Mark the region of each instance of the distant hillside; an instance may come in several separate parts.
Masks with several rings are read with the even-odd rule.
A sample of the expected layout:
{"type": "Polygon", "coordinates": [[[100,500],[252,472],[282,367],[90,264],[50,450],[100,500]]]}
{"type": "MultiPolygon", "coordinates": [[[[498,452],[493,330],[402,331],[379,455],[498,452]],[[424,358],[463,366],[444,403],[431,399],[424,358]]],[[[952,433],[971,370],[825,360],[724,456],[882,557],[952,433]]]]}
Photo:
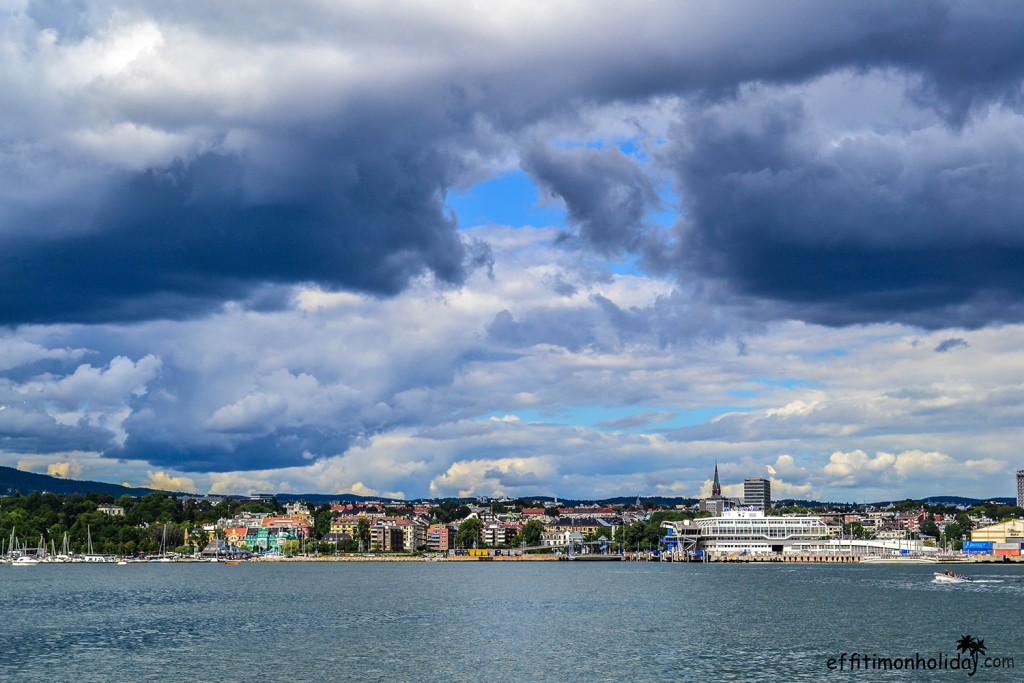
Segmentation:
{"type": "Polygon", "coordinates": [[[16,493],[27,494],[36,491],[63,495],[96,493],[107,494],[117,497],[129,495],[138,497],[153,493],[153,489],[137,487],[128,487],[103,482],[72,480],[53,476],[21,471],[14,468],[0,466],[0,494],[8,495],[16,493]]]}
{"type": "MultiPolygon", "coordinates": [[[[696,503],[698,499],[679,497],[649,496],[639,496],[641,503],[652,501],[658,505],[667,507],[678,506],[689,506],[696,503]]],[[[600,499],[596,501],[610,505],[632,505],[636,503],[638,496],[619,496],[621,497],[608,498],[600,499]]]]}
{"type": "MultiPolygon", "coordinates": [[[[931,504],[959,505],[970,507],[991,501],[1000,503],[1015,505],[1017,499],[1006,497],[978,498],[970,498],[958,496],[946,495],[942,496],[932,496],[920,499],[920,502],[931,504]]],[[[889,504],[889,502],[896,503],[902,502],[902,500],[896,500],[873,503],[877,506],[881,506],[889,504]]]]}
{"type": "Polygon", "coordinates": [[[405,503],[410,501],[395,500],[382,497],[370,497],[351,494],[337,494],[277,493],[275,496],[280,504],[291,501],[300,501],[316,505],[322,505],[328,503],[340,502],[375,501],[405,503]]]}

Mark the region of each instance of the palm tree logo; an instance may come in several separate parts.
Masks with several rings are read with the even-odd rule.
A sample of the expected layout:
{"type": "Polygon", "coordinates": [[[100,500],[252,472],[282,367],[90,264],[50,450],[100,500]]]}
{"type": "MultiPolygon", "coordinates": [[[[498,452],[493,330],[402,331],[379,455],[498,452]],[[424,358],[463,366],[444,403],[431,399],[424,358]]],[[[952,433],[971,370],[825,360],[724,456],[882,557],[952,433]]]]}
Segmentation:
{"type": "MultiPolygon", "coordinates": [[[[963,635],[957,642],[956,648],[958,652],[969,655],[972,660],[976,672],[979,655],[985,654],[986,650],[983,639],[975,638],[970,635],[963,635]]],[[[973,671],[972,673],[968,675],[973,675],[973,671]]]]}

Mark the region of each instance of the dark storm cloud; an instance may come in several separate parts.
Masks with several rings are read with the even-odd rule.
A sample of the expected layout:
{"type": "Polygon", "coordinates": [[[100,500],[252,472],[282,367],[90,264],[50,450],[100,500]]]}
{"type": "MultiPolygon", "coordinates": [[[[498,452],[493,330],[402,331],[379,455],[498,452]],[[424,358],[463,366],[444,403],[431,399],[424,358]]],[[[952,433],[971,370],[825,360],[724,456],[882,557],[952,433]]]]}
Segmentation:
{"type": "Polygon", "coordinates": [[[947,352],[955,348],[962,347],[967,347],[969,344],[964,338],[949,338],[940,342],[935,348],[935,352],[942,353],[947,352]]]}
{"type": "MultiPolygon", "coordinates": [[[[308,465],[313,457],[318,458],[326,454],[341,453],[348,449],[356,437],[328,428],[282,428],[266,436],[248,437],[230,445],[219,443],[181,443],[175,437],[151,439],[144,436],[130,436],[123,448],[109,450],[110,457],[144,460],[156,466],[171,467],[186,471],[220,472],[224,471],[268,469],[283,467],[308,465]]],[[[126,424],[130,430],[134,425],[126,424]]]]}
{"type": "Polygon", "coordinates": [[[892,320],[932,327],[982,325],[995,320],[1020,320],[1024,311],[1017,302],[1024,289],[1024,202],[1016,190],[1024,181],[1024,148],[1019,137],[1006,138],[999,123],[979,122],[969,136],[946,130],[906,136],[852,135],[835,142],[819,134],[800,103],[787,98],[739,103],[692,114],[674,130],[671,156],[690,212],[684,221],[679,258],[686,268],[725,281],[739,294],[781,302],[783,314],[830,325],[892,320]]]}
{"type": "Polygon", "coordinates": [[[599,252],[614,253],[621,250],[640,251],[647,232],[644,220],[647,209],[656,207],[659,201],[651,181],[633,159],[617,149],[578,149],[560,150],[537,146],[523,156],[523,165],[537,183],[551,194],[562,198],[567,206],[569,221],[578,226],[582,240],[599,252]]]}
{"type": "MultiPolygon", "coordinates": [[[[72,234],[58,239],[9,239],[0,257],[0,272],[6,285],[0,292],[0,323],[122,320],[156,317],[187,317],[229,299],[245,298],[263,283],[317,282],[328,288],[342,288],[387,295],[401,291],[412,278],[431,270],[443,281],[457,283],[464,275],[464,249],[451,222],[444,214],[435,183],[446,175],[442,162],[428,155],[402,156],[382,150],[378,158],[355,158],[321,140],[308,142],[309,150],[320,144],[310,166],[293,179],[292,197],[254,203],[239,190],[246,173],[244,160],[211,153],[172,173],[146,172],[120,176],[107,186],[101,207],[72,234]]],[[[486,249],[474,248],[476,262],[486,264],[486,249]]]]}
{"type": "Polygon", "coordinates": [[[115,445],[111,432],[102,428],[82,423],[71,425],[58,424],[53,418],[41,411],[29,410],[8,406],[0,411],[0,450],[17,453],[55,452],[93,449],[97,450],[112,449],[115,445]]]}

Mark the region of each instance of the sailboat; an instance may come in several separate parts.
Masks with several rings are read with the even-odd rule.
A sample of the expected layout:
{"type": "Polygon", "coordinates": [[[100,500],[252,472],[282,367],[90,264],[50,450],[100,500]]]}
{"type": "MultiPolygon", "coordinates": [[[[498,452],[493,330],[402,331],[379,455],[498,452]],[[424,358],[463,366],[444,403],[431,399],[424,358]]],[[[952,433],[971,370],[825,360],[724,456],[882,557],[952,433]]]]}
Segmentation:
{"type": "Polygon", "coordinates": [[[163,527],[163,532],[159,556],[155,558],[151,558],[148,562],[155,562],[159,563],[174,562],[173,558],[168,556],[167,551],[167,526],[165,523],[163,527]]]}
{"type": "Polygon", "coordinates": [[[65,531],[63,535],[61,553],[56,555],[57,561],[64,562],[70,562],[74,561],[70,548],[67,532],[65,531]]]}
{"type": "Polygon", "coordinates": [[[87,552],[84,558],[84,562],[106,563],[111,559],[104,555],[95,554],[93,548],[91,537],[91,527],[87,526],[87,552]]]}

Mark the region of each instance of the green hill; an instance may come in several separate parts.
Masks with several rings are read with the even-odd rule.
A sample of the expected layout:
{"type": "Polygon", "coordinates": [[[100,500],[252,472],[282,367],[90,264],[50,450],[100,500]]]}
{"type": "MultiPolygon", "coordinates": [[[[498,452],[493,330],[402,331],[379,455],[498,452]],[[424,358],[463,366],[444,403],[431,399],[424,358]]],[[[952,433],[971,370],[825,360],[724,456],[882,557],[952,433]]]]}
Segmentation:
{"type": "Polygon", "coordinates": [[[129,487],[103,482],[73,480],[47,475],[21,471],[14,468],[0,466],[0,494],[4,495],[17,493],[26,494],[36,491],[65,495],[74,494],[103,493],[118,497],[125,495],[141,496],[154,492],[153,488],[129,487]]]}

